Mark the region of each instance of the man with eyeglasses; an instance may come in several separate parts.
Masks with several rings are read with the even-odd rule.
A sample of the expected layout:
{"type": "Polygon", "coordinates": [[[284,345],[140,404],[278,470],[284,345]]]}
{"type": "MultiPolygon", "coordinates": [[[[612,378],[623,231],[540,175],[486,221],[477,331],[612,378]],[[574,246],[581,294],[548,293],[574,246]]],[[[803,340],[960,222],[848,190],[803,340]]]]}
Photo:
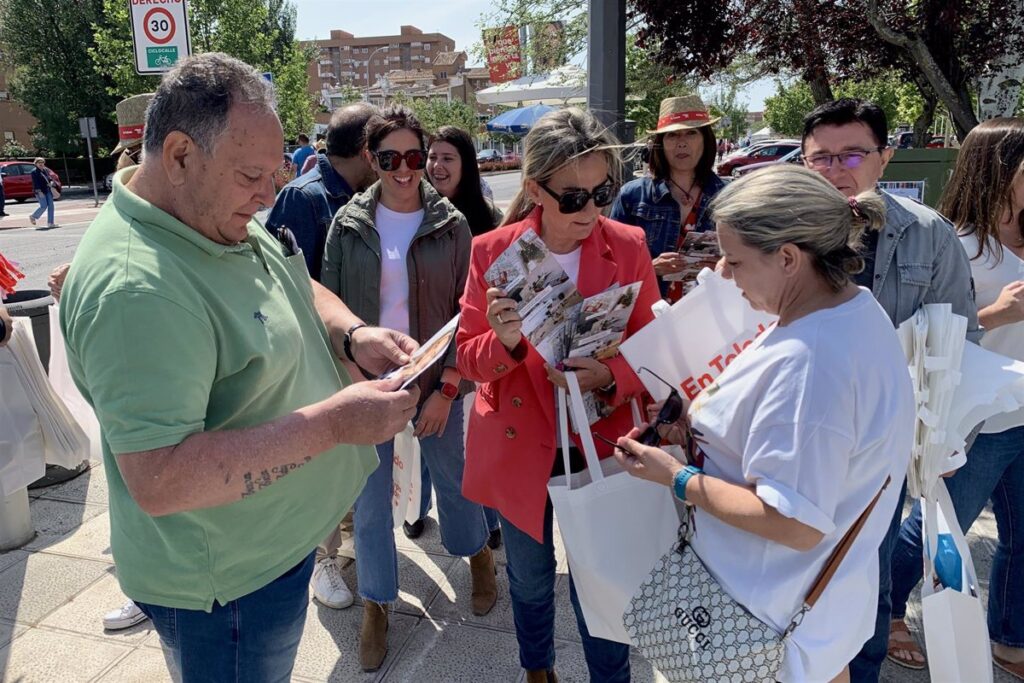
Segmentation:
{"type": "MultiPolygon", "coordinates": [[[[908,198],[900,197],[878,190],[887,206],[886,223],[882,230],[869,232],[864,240],[865,269],[853,278],[859,285],[870,289],[896,327],[912,316],[920,306],[930,303],[950,303],[953,312],[968,319],[967,339],[975,342],[981,337],[968,258],[948,220],[933,210],[908,198]]],[[[820,173],[844,194],[851,197],[875,188],[895,151],[887,145],[887,119],[881,108],[868,101],[844,98],[823,104],[805,117],[802,141],[802,159],[805,166],[820,173]]],[[[898,506],[887,535],[879,549],[880,583],[875,633],[850,665],[851,680],[855,683],[877,681],[888,649],[891,610],[890,589],[890,560],[899,530],[902,508],[898,506]]]]}

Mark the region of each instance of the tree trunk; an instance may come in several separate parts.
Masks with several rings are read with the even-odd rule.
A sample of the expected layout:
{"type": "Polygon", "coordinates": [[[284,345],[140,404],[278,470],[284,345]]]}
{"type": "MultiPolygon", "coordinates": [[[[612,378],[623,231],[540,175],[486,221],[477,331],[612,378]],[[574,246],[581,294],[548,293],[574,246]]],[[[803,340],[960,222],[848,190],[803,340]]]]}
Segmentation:
{"type": "Polygon", "coordinates": [[[916,148],[925,148],[930,141],[933,122],[937,105],[937,99],[933,92],[921,92],[924,99],[924,106],[921,114],[918,116],[913,125],[914,140],[913,145],[916,148]]]}
{"type": "Polygon", "coordinates": [[[805,79],[809,86],[816,106],[826,103],[835,99],[827,75],[819,71],[809,71],[805,73],[805,79]]]}
{"type": "Polygon", "coordinates": [[[1024,79],[1024,62],[1021,55],[1005,55],[998,60],[990,64],[985,73],[979,80],[979,121],[999,117],[1013,117],[1016,111],[1024,79]]]}

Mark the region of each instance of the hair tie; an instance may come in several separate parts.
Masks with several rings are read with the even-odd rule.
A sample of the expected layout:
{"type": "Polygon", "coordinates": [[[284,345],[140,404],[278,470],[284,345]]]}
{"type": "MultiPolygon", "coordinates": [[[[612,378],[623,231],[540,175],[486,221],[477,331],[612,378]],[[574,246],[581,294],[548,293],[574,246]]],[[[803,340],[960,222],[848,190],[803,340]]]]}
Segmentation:
{"type": "Polygon", "coordinates": [[[854,216],[859,219],[863,219],[863,215],[856,197],[852,196],[848,198],[848,204],[854,216]]]}

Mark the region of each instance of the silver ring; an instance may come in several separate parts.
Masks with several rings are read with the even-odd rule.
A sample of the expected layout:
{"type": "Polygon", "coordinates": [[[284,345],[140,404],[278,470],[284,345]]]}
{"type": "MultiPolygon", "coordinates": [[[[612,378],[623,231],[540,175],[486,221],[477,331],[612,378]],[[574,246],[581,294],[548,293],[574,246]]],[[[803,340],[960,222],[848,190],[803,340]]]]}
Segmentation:
{"type": "Polygon", "coordinates": [[[500,313],[496,316],[499,323],[500,324],[504,324],[504,319],[503,321],[502,317],[500,313]]]}

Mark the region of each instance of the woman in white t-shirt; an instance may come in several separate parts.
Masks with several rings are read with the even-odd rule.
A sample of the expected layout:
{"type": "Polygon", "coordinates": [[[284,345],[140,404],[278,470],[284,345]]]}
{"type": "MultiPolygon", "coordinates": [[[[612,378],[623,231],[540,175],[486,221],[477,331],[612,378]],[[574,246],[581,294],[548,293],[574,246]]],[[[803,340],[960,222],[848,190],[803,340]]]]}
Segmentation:
{"type": "MultiPolygon", "coordinates": [[[[1024,360],[1024,118],[989,119],[972,130],[963,142],[952,177],[946,187],[939,209],[953,221],[970,260],[980,321],[986,332],[980,343],[986,349],[1017,360],[1024,360]]],[[[965,534],[990,500],[998,528],[998,542],[992,559],[988,606],[988,626],[996,665],[1024,679],[1024,615],[1019,598],[1024,590],[1024,410],[994,416],[988,419],[967,455],[967,463],[945,482],[965,534]]],[[[907,598],[922,576],[921,511],[918,504],[903,523],[892,563],[893,635],[907,631],[904,616],[907,598]]],[[[925,659],[908,635],[890,642],[890,659],[910,668],[924,668],[925,659]]]]}
{"type": "MultiPolygon", "coordinates": [[[[904,476],[913,443],[914,403],[906,361],[891,322],[868,291],[852,284],[850,277],[864,266],[858,251],[864,229],[876,230],[884,224],[884,204],[874,192],[847,199],[818,174],[790,165],[777,165],[733,182],[711,204],[723,255],[723,275],[734,280],[753,307],[779,316],[779,322],[744,351],[689,407],[688,417],[703,456],[703,468],[682,465],[664,451],[635,442],[638,429],[619,441],[617,456],[630,474],[671,486],[678,498],[695,507],[693,550],[732,597],[780,633],[789,625],[834,547],[891,477],[897,482],[904,476]]],[[[877,549],[889,526],[900,492],[900,486],[888,486],[821,597],[787,641],[780,681],[848,681],[847,665],[874,630],[878,582],[877,549]]],[[[684,432],[678,424],[665,436],[677,442],[684,432]]]]}
{"type": "MultiPolygon", "coordinates": [[[[471,232],[465,217],[423,178],[427,157],[423,127],[410,110],[398,104],[369,119],[366,126],[366,155],[380,180],[339,209],[327,236],[321,282],[341,297],[359,318],[369,324],[401,330],[423,344],[459,313],[459,303],[469,270],[471,232]]],[[[421,454],[428,467],[436,494],[442,543],[450,554],[470,558],[471,609],[478,617],[489,613],[497,600],[497,586],[484,509],[461,494],[465,457],[461,395],[473,386],[462,379],[456,367],[456,348],[453,342],[444,357],[417,377],[421,397],[414,423],[421,454]]],[[[358,592],[364,601],[359,650],[360,667],[366,672],[380,669],[388,649],[388,611],[399,596],[399,572],[392,513],[394,444],[393,440],[377,445],[380,464],[368,480],[356,502],[354,516],[358,592]]],[[[347,332],[349,337],[360,334],[356,325],[347,332]]]]}

